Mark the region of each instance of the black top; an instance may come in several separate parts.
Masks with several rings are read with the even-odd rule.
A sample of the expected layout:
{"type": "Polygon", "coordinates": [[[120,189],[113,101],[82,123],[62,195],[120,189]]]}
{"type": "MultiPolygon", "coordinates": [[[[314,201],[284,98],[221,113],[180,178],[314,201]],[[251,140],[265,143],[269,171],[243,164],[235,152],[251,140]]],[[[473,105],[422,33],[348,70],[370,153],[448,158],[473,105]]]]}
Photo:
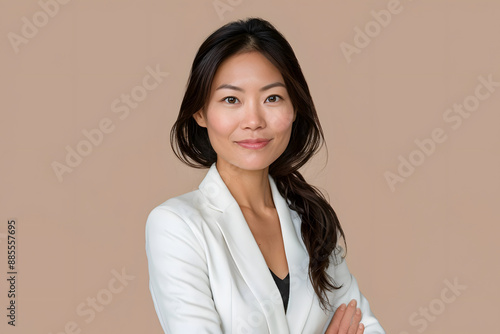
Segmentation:
{"type": "Polygon", "coordinates": [[[285,311],[286,314],[289,296],[289,285],[290,287],[289,278],[289,272],[287,275],[283,280],[281,279],[273,273],[271,269],[269,267],[269,269],[278,288],[282,297],[283,302],[285,311]]]}

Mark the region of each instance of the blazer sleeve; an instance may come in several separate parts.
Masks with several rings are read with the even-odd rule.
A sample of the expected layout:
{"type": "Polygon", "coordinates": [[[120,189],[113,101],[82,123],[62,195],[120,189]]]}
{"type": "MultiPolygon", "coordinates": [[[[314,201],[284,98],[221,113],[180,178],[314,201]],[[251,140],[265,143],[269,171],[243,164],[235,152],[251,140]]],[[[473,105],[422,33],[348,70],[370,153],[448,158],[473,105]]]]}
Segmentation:
{"type": "Polygon", "coordinates": [[[162,327],[165,333],[222,333],[220,317],[215,308],[210,287],[205,252],[194,232],[182,218],[165,207],[157,207],[152,210],[147,219],[146,226],[146,252],[148,261],[149,279],[149,286],[155,309],[162,327]]]}
{"type": "MultiPolygon", "coordinates": [[[[382,327],[370,308],[369,302],[361,292],[358,285],[356,278],[350,273],[345,260],[341,255],[343,253],[343,249],[341,246],[337,246],[337,251],[333,257],[334,259],[330,265],[334,265],[333,275],[332,276],[336,285],[343,285],[341,289],[333,290],[334,299],[332,304],[335,311],[343,303],[347,304],[354,298],[357,302],[357,307],[361,308],[362,316],[361,322],[365,325],[364,334],[385,334],[385,331],[382,327]]],[[[333,316],[334,312],[333,311],[323,331],[324,334],[333,316]]],[[[329,268],[329,273],[331,273],[329,268]]]]}

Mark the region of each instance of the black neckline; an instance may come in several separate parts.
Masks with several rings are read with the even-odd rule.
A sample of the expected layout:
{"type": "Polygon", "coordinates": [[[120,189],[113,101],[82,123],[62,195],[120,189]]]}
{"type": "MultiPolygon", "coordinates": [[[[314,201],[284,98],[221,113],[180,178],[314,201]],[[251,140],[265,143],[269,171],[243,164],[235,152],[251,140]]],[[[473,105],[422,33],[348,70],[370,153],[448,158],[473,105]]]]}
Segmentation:
{"type": "Polygon", "coordinates": [[[286,277],[282,279],[280,278],[269,268],[269,269],[273,276],[274,277],[279,280],[283,282],[284,281],[286,281],[289,277],[289,273],[285,276],[286,277]]]}

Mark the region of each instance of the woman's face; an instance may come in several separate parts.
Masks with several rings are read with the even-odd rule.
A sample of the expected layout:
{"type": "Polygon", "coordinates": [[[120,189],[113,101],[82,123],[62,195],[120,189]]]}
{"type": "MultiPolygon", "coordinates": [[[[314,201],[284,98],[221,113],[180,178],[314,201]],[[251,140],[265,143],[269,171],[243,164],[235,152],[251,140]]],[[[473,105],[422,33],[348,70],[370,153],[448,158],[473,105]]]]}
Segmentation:
{"type": "Polygon", "coordinates": [[[235,167],[246,170],[261,170],[266,168],[280,156],[286,148],[290,139],[292,124],[295,119],[295,113],[281,74],[275,66],[260,53],[255,51],[235,55],[224,61],[219,67],[214,78],[210,95],[206,110],[200,110],[193,116],[199,125],[207,128],[208,133],[211,144],[217,154],[217,168],[235,167]]]}

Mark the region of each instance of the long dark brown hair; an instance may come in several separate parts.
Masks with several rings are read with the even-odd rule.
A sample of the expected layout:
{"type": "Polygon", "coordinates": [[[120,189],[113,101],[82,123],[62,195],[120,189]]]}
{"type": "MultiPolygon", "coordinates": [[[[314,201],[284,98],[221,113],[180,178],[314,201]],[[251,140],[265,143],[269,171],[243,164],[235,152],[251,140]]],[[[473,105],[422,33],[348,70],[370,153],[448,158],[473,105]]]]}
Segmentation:
{"type": "Polygon", "coordinates": [[[170,133],[171,145],[177,157],[189,166],[197,168],[208,168],[217,160],[217,156],[210,143],[206,127],[199,127],[192,115],[204,108],[210,96],[212,82],[218,68],[225,59],[239,53],[257,51],[264,55],[281,73],[296,114],[289,143],[282,155],[269,166],[269,173],[273,178],[281,195],[289,201],[289,207],[300,215],[302,221],[301,228],[302,238],[309,254],[309,277],[323,309],[330,307],[326,291],[340,288],[327,273],[331,255],[337,255],[337,244],[339,237],[346,239],[336,213],[320,191],[306,182],[298,170],[324,145],[324,136],[308,86],[292,48],[283,36],[267,21],[257,18],[250,18],[229,23],[223,26],[210,35],[200,47],[194,59],[188,83],[178,117],[170,133]]]}

